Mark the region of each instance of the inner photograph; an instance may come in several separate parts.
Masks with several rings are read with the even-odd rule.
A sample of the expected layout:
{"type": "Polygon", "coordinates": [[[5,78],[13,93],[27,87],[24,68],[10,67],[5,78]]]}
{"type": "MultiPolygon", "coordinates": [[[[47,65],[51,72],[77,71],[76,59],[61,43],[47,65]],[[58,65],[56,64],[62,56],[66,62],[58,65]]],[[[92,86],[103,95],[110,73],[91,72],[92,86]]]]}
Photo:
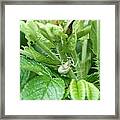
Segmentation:
{"type": "Polygon", "coordinates": [[[100,20],[20,20],[20,83],[20,99],[23,100],[100,100],[100,20]]]}

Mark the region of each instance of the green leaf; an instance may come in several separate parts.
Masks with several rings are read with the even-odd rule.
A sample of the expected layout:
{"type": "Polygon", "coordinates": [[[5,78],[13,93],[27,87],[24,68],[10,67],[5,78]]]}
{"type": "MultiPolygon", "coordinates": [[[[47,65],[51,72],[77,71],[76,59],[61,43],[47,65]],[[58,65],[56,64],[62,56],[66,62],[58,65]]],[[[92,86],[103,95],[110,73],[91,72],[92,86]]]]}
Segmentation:
{"type": "Polygon", "coordinates": [[[39,31],[43,36],[49,40],[54,44],[55,42],[59,42],[61,38],[62,35],[64,35],[62,27],[49,23],[48,23],[45,25],[41,23],[38,23],[37,21],[38,28],[39,26],[39,31]]]}
{"type": "Polygon", "coordinates": [[[37,73],[39,75],[45,75],[49,77],[51,77],[51,74],[49,69],[45,66],[40,63],[37,62],[33,60],[27,58],[23,56],[20,56],[20,65],[21,69],[23,69],[31,71],[37,73]]]}
{"type": "Polygon", "coordinates": [[[99,89],[98,88],[94,86],[94,84],[87,82],[86,83],[86,89],[87,93],[86,91],[87,95],[87,99],[90,100],[98,100],[100,96],[99,89]]]}
{"type": "Polygon", "coordinates": [[[86,76],[86,79],[87,81],[92,83],[98,80],[99,80],[99,72],[95,72],[91,74],[86,76]]]}
{"type": "Polygon", "coordinates": [[[91,29],[91,25],[85,25],[85,22],[88,22],[85,20],[76,20],[73,24],[73,33],[76,33],[77,35],[77,39],[79,39],[79,38],[84,36],[88,34],[89,33],[91,29]]]}
{"type": "Polygon", "coordinates": [[[35,61],[47,63],[47,64],[58,65],[60,64],[60,62],[53,59],[49,56],[48,55],[46,56],[42,54],[41,53],[36,51],[32,46],[28,47],[24,47],[24,50],[21,50],[21,54],[22,54],[28,57],[29,58],[36,60],[35,61]]]}
{"type": "Polygon", "coordinates": [[[83,42],[82,49],[82,59],[81,57],[82,61],[85,61],[87,56],[87,46],[88,40],[84,40],[83,42]]]}
{"type": "Polygon", "coordinates": [[[25,34],[25,38],[29,41],[29,45],[31,40],[32,41],[35,42],[33,41],[37,39],[37,34],[36,34],[38,29],[36,24],[32,21],[28,21],[25,23],[24,21],[20,21],[20,30],[25,34]]]}
{"type": "Polygon", "coordinates": [[[70,84],[70,90],[71,98],[74,100],[84,100],[85,98],[85,85],[83,80],[78,81],[73,79],[70,84]]]}
{"type": "Polygon", "coordinates": [[[51,42],[50,41],[50,40],[44,37],[39,31],[39,29],[36,34],[37,34],[37,38],[39,39],[35,40],[41,42],[44,44],[50,49],[51,48],[55,48],[55,45],[51,42]]]}
{"type": "Polygon", "coordinates": [[[31,71],[24,70],[26,69],[21,69],[20,72],[20,89],[22,89],[26,83],[29,78],[30,72],[31,71]]]}
{"type": "Polygon", "coordinates": [[[24,21],[20,21],[20,29],[23,33],[27,33],[28,31],[26,24],[24,21]]]}
{"type": "MultiPolygon", "coordinates": [[[[36,23],[37,22],[31,21],[29,21],[26,23],[22,21],[21,22],[20,27],[22,32],[24,33],[26,38],[28,41],[28,46],[31,46],[31,41],[35,44],[36,44],[47,53],[49,54],[49,56],[59,62],[60,62],[60,61],[54,53],[52,52],[51,51],[47,45],[46,47],[46,44],[47,40],[45,43],[45,39],[43,39],[44,34],[42,37],[41,34],[42,34],[39,30],[39,28],[36,23]]],[[[47,26],[45,25],[41,23],[43,26],[47,26]]]]}
{"type": "Polygon", "coordinates": [[[100,46],[100,21],[99,20],[95,20],[93,21],[89,21],[89,22],[91,25],[90,38],[92,42],[92,48],[95,55],[97,55],[98,59],[99,58],[100,46]]]}
{"type": "Polygon", "coordinates": [[[84,20],[75,20],[75,23],[74,21],[72,28],[73,26],[73,33],[77,33],[77,36],[83,28],[84,26],[84,20]]]}
{"type": "Polygon", "coordinates": [[[78,70],[78,76],[80,76],[79,79],[84,79],[88,73],[91,66],[91,51],[88,50],[88,45],[90,41],[86,38],[88,38],[88,35],[85,36],[78,40],[81,40],[82,44],[81,42],[82,46],[81,53],[81,61],[77,64],[80,64],[78,70]]]}
{"type": "Polygon", "coordinates": [[[38,46],[42,49],[53,59],[60,63],[60,61],[58,57],[57,57],[55,53],[54,53],[43,43],[39,41],[36,41],[37,46],[38,46]]]}
{"type": "Polygon", "coordinates": [[[99,93],[100,95],[99,90],[98,88],[94,86],[94,84],[87,82],[84,80],[72,80],[70,84],[70,94],[72,99],[77,100],[85,100],[87,97],[87,100],[98,100],[99,98],[99,93]]]}
{"type": "Polygon", "coordinates": [[[91,54],[88,55],[90,56],[86,56],[88,57],[84,60],[80,62],[80,72],[79,73],[81,74],[81,78],[84,79],[88,73],[90,69],[91,65],[91,54]]]}
{"type": "Polygon", "coordinates": [[[68,38],[67,42],[68,40],[68,47],[69,51],[71,51],[75,50],[76,46],[77,39],[76,34],[70,34],[72,35],[68,38]]]}
{"type": "Polygon", "coordinates": [[[26,22],[26,23],[29,28],[31,31],[32,33],[33,31],[33,34],[37,35],[35,34],[38,30],[38,27],[36,23],[32,20],[29,21],[26,22]]]}
{"type": "Polygon", "coordinates": [[[46,78],[46,76],[38,76],[34,78],[29,81],[24,87],[21,93],[21,98],[25,100],[58,100],[62,99],[62,98],[64,94],[65,87],[64,82],[61,78],[57,78],[51,79],[46,78]]]}

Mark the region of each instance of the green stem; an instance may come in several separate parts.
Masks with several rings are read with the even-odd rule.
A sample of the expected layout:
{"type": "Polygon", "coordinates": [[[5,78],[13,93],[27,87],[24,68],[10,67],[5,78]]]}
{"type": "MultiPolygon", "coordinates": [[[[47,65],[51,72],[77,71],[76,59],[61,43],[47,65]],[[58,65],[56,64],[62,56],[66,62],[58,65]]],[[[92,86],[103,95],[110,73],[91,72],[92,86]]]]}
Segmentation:
{"type": "Polygon", "coordinates": [[[72,69],[70,69],[68,75],[73,79],[77,80],[77,78],[72,69]]]}
{"type": "Polygon", "coordinates": [[[91,25],[90,25],[86,27],[77,34],[78,35],[77,38],[79,38],[86,35],[90,32],[91,28],[91,25]]]}

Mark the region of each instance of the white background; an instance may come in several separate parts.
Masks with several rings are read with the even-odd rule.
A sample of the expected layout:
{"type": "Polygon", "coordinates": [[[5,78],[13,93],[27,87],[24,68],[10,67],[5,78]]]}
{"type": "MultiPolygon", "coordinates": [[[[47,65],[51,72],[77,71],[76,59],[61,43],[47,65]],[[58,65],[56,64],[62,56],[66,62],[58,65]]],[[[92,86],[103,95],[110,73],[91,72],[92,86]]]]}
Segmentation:
{"type": "Polygon", "coordinates": [[[20,5],[6,5],[5,8],[5,114],[8,115],[114,115],[115,113],[115,6],[113,5],[68,5],[70,6],[62,5],[41,5],[43,6],[37,5],[26,5],[28,6],[20,5]],[[100,43],[100,79],[101,87],[100,92],[101,96],[101,100],[95,101],[80,101],[76,100],[64,101],[57,101],[53,100],[49,101],[43,100],[38,100],[30,101],[20,100],[20,90],[19,92],[20,84],[19,86],[20,80],[19,81],[20,76],[19,72],[20,66],[19,57],[20,41],[20,37],[19,20],[23,19],[44,19],[42,20],[49,19],[99,19],[101,24],[101,28],[100,32],[101,36],[100,43]]]}

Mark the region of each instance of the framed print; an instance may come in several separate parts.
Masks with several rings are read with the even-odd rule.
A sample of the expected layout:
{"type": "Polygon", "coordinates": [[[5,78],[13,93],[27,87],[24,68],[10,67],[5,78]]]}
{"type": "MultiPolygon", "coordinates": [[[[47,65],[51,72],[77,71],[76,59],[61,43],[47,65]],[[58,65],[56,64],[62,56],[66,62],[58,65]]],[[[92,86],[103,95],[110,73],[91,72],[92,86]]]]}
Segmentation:
{"type": "Polygon", "coordinates": [[[1,112],[0,114],[2,119],[75,119],[119,119],[119,13],[120,5],[118,0],[84,1],[79,0],[80,1],[7,1],[2,1],[1,4],[1,100],[1,112]]]}

